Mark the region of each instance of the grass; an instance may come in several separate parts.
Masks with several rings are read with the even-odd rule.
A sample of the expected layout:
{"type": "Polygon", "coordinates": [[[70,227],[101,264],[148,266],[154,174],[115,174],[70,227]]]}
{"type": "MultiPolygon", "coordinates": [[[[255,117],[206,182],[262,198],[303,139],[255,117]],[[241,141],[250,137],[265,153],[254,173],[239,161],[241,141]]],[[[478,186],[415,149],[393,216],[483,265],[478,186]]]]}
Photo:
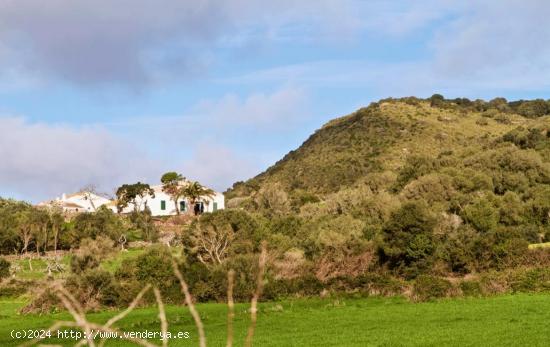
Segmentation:
{"type": "MultiPolygon", "coordinates": [[[[45,258],[35,258],[30,261],[32,265],[32,271],[29,265],[29,259],[18,259],[14,262],[21,270],[17,272],[17,278],[22,279],[30,280],[37,279],[42,279],[46,277],[47,273],[47,262],[45,258]]],[[[62,255],[60,263],[67,269],[69,268],[70,256],[66,255],[62,255]]],[[[62,277],[64,274],[53,273],[54,277],[62,277]]]]}
{"type": "Polygon", "coordinates": [[[134,249],[129,249],[125,251],[117,251],[115,256],[109,258],[102,262],[101,266],[103,269],[114,273],[121,266],[123,261],[127,259],[131,259],[143,254],[145,250],[140,248],[136,248],[134,249]]]}
{"type": "MultiPolygon", "coordinates": [[[[453,299],[423,303],[412,303],[400,298],[336,299],[304,299],[261,304],[255,340],[255,346],[479,346],[514,346],[518,345],[547,346],[550,339],[550,331],[546,324],[550,319],[550,295],[511,295],[488,298],[453,299]]],[[[21,342],[11,339],[9,335],[12,329],[34,329],[45,328],[56,319],[68,319],[67,314],[61,313],[48,316],[17,316],[16,311],[23,303],[19,301],[1,301],[0,306],[0,346],[14,346],[21,342]]],[[[198,304],[198,309],[204,322],[209,346],[223,346],[225,342],[226,306],[222,304],[198,304]]],[[[171,332],[188,331],[191,337],[187,339],[173,340],[170,346],[197,346],[196,330],[185,307],[168,306],[167,311],[171,332]]],[[[144,308],[137,310],[120,322],[119,327],[128,331],[160,331],[156,308],[144,308]]],[[[235,345],[242,345],[248,323],[248,304],[237,304],[236,309],[235,332],[235,345]]],[[[104,322],[116,312],[102,312],[89,315],[92,321],[104,322]]],[[[48,340],[51,344],[73,345],[75,341],[65,340],[48,340]]],[[[117,340],[111,340],[106,346],[124,346],[129,345],[117,340]]]]}
{"type": "MultiPolygon", "coordinates": [[[[31,259],[32,269],[30,268],[28,259],[18,259],[14,261],[20,270],[16,274],[17,279],[32,280],[36,280],[45,279],[47,276],[47,259],[43,257],[41,258],[35,258],[31,259]]],[[[118,251],[112,256],[102,262],[101,267],[106,270],[114,273],[122,264],[123,260],[135,258],[146,251],[142,248],[132,248],[123,252],[118,251]]],[[[64,254],[61,258],[60,262],[67,271],[60,273],[53,273],[54,278],[65,277],[69,274],[70,264],[70,255],[64,254]]],[[[172,251],[175,256],[179,256],[182,250],[181,247],[172,247],[172,251]]]]}

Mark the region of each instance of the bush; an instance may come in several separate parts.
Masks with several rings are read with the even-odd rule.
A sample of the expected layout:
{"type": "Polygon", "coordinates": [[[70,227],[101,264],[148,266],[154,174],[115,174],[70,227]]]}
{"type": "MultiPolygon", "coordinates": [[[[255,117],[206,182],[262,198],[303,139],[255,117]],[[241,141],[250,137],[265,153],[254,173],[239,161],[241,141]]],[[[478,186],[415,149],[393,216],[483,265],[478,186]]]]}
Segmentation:
{"type": "Polygon", "coordinates": [[[26,293],[31,287],[35,284],[34,281],[22,280],[12,278],[7,280],[0,285],[0,297],[16,297],[26,293]]]}
{"type": "Polygon", "coordinates": [[[0,257],[0,280],[9,277],[10,273],[10,269],[11,263],[5,259],[0,257]]]}
{"type": "Polygon", "coordinates": [[[514,292],[537,292],[550,291],[550,269],[546,267],[542,268],[536,268],[517,272],[512,274],[510,280],[510,286],[514,292]]]}
{"type": "Polygon", "coordinates": [[[70,265],[71,271],[74,273],[80,273],[86,270],[98,267],[103,259],[115,251],[113,241],[106,237],[100,236],[95,239],[82,239],[80,247],[71,258],[70,265]]]}
{"type": "Polygon", "coordinates": [[[489,123],[487,119],[483,118],[480,118],[476,120],[476,124],[482,126],[487,126],[489,123]]]}
{"type": "Polygon", "coordinates": [[[104,206],[101,206],[96,212],[90,213],[81,213],[74,218],[71,229],[63,235],[61,240],[63,245],[71,247],[80,245],[81,240],[88,238],[95,239],[100,236],[107,237],[114,241],[118,241],[120,237],[125,231],[125,229],[120,217],[104,206]]]}
{"type": "Polygon", "coordinates": [[[68,278],[65,285],[67,290],[80,302],[85,309],[90,310],[98,310],[102,307],[115,307],[119,305],[119,299],[120,287],[116,282],[113,275],[107,271],[99,269],[91,269],[83,272],[77,275],[73,275],[68,278]]]}
{"type": "Polygon", "coordinates": [[[380,251],[379,250],[381,263],[387,263],[390,268],[407,277],[413,278],[423,271],[427,269],[431,263],[435,249],[435,241],[433,231],[436,224],[436,220],[429,210],[427,204],[422,201],[406,202],[400,209],[393,213],[388,223],[384,226],[380,251]]]}
{"type": "Polygon", "coordinates": [[[427,275],[421,275],[416,278],[413,287],[413,299],[417,301],[425,301],[448,296],[450,291],[452,288],[452,284],[448,280],[441,278],[433,276],[427,275]]]}
{"type": "Polygon", "coordinates": [[[265,285],[262,297],[265,300],[278,300],[294,296],[315,296],[320,294],[325,287],[322,282],[317,279],[314,275],[310,274],[299,277],[290,279],[271,279],[265,285]]]}
{"type": "Polygon", "coordinates": [[[465,296],[472,297],[478,297],[483,295],[482,291],[481,284],[479,281],[475,280],[465,280],[461,282],[460,283],[460,291],[461,289],[463,295],[465,296]]]}
{"type": "MultiPolygon", "coordinates": [[[[179,282],[173,273],[172,262],[172,256],[168,247],[158,245],[149,248],[146,252],[133,259],[127,259],[123,261],[122,266],[115,272],[115,277],[126,291],[123,301],[131,300],[147,283],[158,287],[166,303],[176,303],[181,301],[181,296],[179,282]]],[[[144,300],[147,302],[154,302],[154,297],[149,292],[144,300]]]]}
{"type": "Polygon", "coordinates": [[[404,282],[388,274],[368,273],[357,277],[354,281],[355,287],[369,295],[380,296],[385,296],[400,295],[404,289],[404,282]]]}

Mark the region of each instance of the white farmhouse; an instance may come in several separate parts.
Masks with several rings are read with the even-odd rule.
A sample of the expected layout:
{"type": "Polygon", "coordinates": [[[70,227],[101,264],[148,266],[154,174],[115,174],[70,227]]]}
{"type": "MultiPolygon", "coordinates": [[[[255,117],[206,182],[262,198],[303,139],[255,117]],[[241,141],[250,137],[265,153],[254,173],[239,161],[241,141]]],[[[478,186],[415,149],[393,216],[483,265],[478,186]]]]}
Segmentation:
{"type": "Polygon", "coordinates": [[[60,208],[65,212],[71,213],[92,212],[96,210],[101,206],[105,205],[109,206],[112,202],[112,200],[96,194],[86,191],[83,191],[72,194],[62,194],[62,196],[55,199],[39,203],[38,206],[49,207],[56,207],[60,208]]]}
{"type": "MultiPolygon", "coordinates": [[[[189,212],[189,209],[192,208],[194,212],[198,214],[206,212],[213,212],[225,208],[225,203],[224,194],[216,192],[210,197],[204,197],[198,200],[195,204],[195,206],[191,206],[188,200],[184,198],[179,199],[175,203],[170,196],[163,191],[161,185],[159,185],[150,187],[154,190],[154,197],[150,195],[146,195],[143,199],[138,199],[136,202],[138,210],[144,210],[146,207],[150,209],[152,216],[167,216],[177,214],[176,209],[176,203],[181,213],[189,212]]],[[[121,212],[123,213],[131,213],[134,209],[134,205],[132,203],[121,212]]],[[[117,212],[115,205],[109,207],[115,212],[117,212]]]]}

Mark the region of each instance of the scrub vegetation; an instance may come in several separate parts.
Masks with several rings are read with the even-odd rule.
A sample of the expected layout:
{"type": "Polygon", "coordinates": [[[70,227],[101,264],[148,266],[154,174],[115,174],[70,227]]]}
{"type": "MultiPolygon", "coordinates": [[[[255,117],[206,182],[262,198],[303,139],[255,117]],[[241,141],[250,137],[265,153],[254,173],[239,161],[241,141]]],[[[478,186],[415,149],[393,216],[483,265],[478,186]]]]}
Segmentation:
{"type": "MultiPolygon", "coordinates": [[[[382,100],[352,114],[327,123],[298,148],[257,177],[236,184],[226,192],[227,209],[200,215],[189,214],[159,220],[137,210],[124,216],[103,208],[67,218],[58,212],[37,208],[23,202],[0,199],[0,265],[0,298],[25,297],[19,311],[26,314],[59,312],[64,307],[47,281],[53,281],[67,289],[88,312],[127,307],[147,284],[157,288],[167,306],[182,303],[180,281],[172,270],[179,269],[196,302],[228,302],[228,273],[234,274],[232,300],[245,303],[257,295],[261,245],[265,241],[268,246],[261,300],[273,302],[264,304],[261,313],[269,317],[258,326],[301,327],[302,338],[313,338],[304,331],[324,331],[322,327],[293,322],[301,317],[311,325],[306,306],[338,325],[365,311],[354,309],[372,302],[381,321],[377,323],[367,314],[358,318],[354,333],[363,323],[368,332],[358,344],[370,343],[366,336],[377,336],[372,344],[400,344],[392,338],[407,338],[406,345],[469,344],[468,329],[478,338],[485,303],[500,303],[493,309],[507,311],[514,298],[527,305],[539,301],[548,306],[546,295],[527,296],[518,293],[547,293],[550,289],[550,184],[550,101],[540,100],[509,102],[501,97],[490,101],[459,99],[448,100],[437,94],[428,99],[408,98],[382,100]],[[440,315],[444,322],[473,318],[470,324],[462,322],[456,338],[446,335],[444,326],[420,336],[415,310],[426,310],[426,328],[440,315]],[[443,298],[469,298],[423,304],[405,304],[399,299],[352,299],[344,308],[330,307],[348,297],[400,297],[417,303],[443,298]],[[399,313],[416,317],[408,324],[383,324],[399,313]],[[291,319],[283,313],[266,313],[280,301],[285,313],[291,307],[291,319]],[[411,330],[410,337],[390,332],[398,325],[411,330]],[[446,315],[445,310],[461,307],[469,314],[446,315]],[[386,337],[374,333],[378,328],[387,333],[386,337]],[[477,299],[506,293],[501,298],[477,299]],[[170,240],[159,242],[167,232],[170,240]]],[[[191,197],[204,193],[170,190],[171,183],[181,175],[169,172],[163,181],[166,191],[191,197]]],[[[131,202],[147,187],[128,185],[119,192],[131,202]]],[[[498,345],[506,321],[497,321],[487,343],[498,345]]],[[[140,300],[143,306],[157,303],[157,292],[150,291],[140,300]]],[[[200,306],[218,315],[221,307],[211,304],[200,306]]],[[[536,336],[525,336],[525,343],[536,344],[542,341],[536,336]]],[[[533,320],[542,321],[544,313],[533,313],[533,320]]],[[[218,319],[208,315],[207,327],[218,319]]]]}

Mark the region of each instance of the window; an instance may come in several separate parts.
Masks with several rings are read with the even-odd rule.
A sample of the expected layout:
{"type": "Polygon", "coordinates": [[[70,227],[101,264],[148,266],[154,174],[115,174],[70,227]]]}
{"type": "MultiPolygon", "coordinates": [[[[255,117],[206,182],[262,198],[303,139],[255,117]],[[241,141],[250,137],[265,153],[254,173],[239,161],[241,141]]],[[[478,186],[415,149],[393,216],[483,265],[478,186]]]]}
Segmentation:
{"type": "Polygon", "coordinates": [[[214,202],[213,205],[213,211],[217,211],[218,207],[218,203],[216,202],[214,202]]]}
{"type": "Polygon", "coordinates": [[[161,210],[164,210],[162,211],[166,210],[166,202],[165,200],[161,200],[160,202],[160,206],[161,210]]]}
{"type": "Polygon", "coordinates": [[[182,210],[182,212],[186,210],[186,205],[185,201],[180,201],[180,203],[179,208],[181,212],[182,210]]]}

